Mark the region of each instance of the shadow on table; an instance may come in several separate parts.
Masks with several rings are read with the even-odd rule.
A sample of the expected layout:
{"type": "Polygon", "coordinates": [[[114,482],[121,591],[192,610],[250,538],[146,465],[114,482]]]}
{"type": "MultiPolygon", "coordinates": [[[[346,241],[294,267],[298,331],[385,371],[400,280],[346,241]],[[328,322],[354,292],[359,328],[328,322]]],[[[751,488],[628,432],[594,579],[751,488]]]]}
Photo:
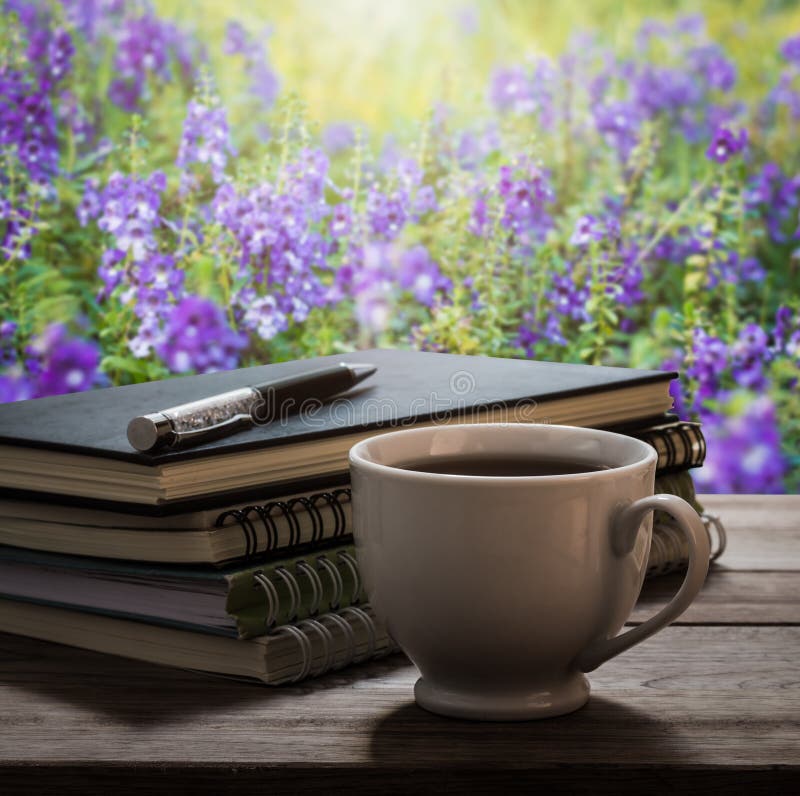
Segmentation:
{"type": "Polygon", "coordinates": [[[644,762],[659,755],[656,750],[669,744],[670,729],[663,721],[615,700],[593,695],[586,706],[578,711],[564,716],[529,722],[480,722],[440,717],[427,712],[411,701],[389,713],[373,731],[370,748],[372,758],[388,765],[413,763],[421,767],[454,765],[529,766],[536,763],[549,764],[606,764],[619,762],[621,752],[626,759],[644,762]]]}
{"type": "Polygon", "coordinates": [[[362,665],[350,667],[298,685],[269,686],[258,681],[177,669],[12,635],[0,634],[0,686],[30,695],[43,704],[43,710],[62,703],[132,726],[168,724],[201,714],[206,721],[217,715],[233,715],[251,708],[285,707],[288,702],[300,707],[304,698],[314,700],[314,695],[329,689],[346,688],[355,683],[388,676],[398,668],[409,666],[404,656],[396,655],[362,665]]]}

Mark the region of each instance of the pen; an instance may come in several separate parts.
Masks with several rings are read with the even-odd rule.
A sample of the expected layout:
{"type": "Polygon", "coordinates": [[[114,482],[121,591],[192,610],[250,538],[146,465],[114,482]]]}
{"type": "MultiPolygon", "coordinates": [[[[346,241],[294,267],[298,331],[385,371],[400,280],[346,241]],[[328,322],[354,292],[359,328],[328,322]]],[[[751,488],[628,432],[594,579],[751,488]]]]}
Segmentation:
{"type": "Polygon", "coordinates": [[[177,450],[187,448],[255,426],[267,424],[282,416],[299,411],[306,401],[320,401],[351,388],[373,374],[378,368],[368,364],[352,364],[341,362],[336,365],[261,384],[244,387],[134,418],[128,423],[127,436],[130,443],[138,451],[149,452],[161,449],[177,450]]]}

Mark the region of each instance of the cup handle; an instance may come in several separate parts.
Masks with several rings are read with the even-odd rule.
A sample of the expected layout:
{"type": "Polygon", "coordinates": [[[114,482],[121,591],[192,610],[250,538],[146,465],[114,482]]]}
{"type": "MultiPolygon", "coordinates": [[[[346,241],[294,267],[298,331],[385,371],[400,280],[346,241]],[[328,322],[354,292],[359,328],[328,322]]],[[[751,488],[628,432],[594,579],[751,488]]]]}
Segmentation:
{"type": "Polygon", "coordinates": [[[670,514],[677,522],[688,542],[689,550],[688,568],[682,585],[671,601],[655,615],[638,626],[612,638],[597,641],[589,645],[578,657],[576,663],[582,672],[592,671],[603,663],[656,633],[683,613],[701,590],[708,571],[710,554],[710,542],[700,517],[690,504],[675,495],[657,494],[636,501],[621,511],[614,523],[611,536],[612,548],[615,555],[620,557],[628,554],[633,548],[643,517],[650,511],[660,510],[670,514]]]}

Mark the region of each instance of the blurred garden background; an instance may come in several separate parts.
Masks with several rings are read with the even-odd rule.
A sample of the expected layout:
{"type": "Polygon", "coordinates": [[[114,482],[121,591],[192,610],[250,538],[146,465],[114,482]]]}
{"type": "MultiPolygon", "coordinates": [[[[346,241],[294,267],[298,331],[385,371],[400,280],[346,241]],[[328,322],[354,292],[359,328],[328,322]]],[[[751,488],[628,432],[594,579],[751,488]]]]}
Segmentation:
{"type": "Polygon", "coordinates": [[[800,483],[800,4],[791,1],[623,2],[608,0],[407,0],[397,3],[348,0],[241,3],[95,0],[0,0],[0,402],[379,345],[680,370],[674,393],[679,414],[703,421],[710,456],[695,478],[702,492],[795,492],[800,483]]]}

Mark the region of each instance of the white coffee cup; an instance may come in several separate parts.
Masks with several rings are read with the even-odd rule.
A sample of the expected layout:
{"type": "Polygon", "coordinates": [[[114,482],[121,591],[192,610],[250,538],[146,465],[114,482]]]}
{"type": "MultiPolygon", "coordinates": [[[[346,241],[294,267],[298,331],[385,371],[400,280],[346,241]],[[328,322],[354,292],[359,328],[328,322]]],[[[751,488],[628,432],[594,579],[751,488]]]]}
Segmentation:
{"type": "Polygon", "coordinates": [[[674,495],[653,495],[657,456],[653,447],[631,437],[591,429],[534,424],[470,424],[419,428],[381,434],[358,443],[350,451],[355,542],[369,600],[395,640],[420,670],[414,696],[421,707],[443,715],[488,720],[523,720],[558,715],[578,709],[587,701],[590,689],[585,673],[663,628],[685,610],[700,591],[708,571],[709,541],[699,516],[689,504],[674,495]],[[653,617],[618,636],[638,597],[646,570],[654,509],[670,513],[687,537],[690,559],[684,582],[673,600],[653,617]],[[444,474],[405,469],[401,465],[441,457],[487,457],[528,456],[532,461],[563,460],[606,469],[562,475],[500,476],[444,474]]]}

